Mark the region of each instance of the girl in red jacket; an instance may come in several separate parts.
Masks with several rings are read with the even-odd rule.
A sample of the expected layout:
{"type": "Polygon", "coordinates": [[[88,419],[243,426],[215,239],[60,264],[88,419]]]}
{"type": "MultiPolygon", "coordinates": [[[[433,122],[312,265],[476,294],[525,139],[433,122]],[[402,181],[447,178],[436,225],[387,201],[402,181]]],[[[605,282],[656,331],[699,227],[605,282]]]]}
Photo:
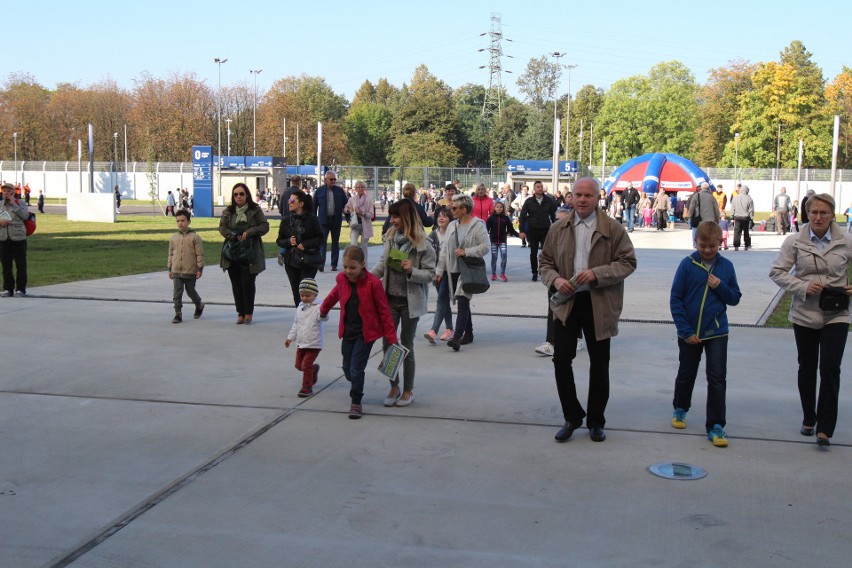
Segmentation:
{"type": "Polygon", "coordinates": [[[335,285],[320,307],[320,315],[324,318],[335,304],[340,303],[339,336],[342,340],[343,371],[346,378],[351,384],[350,395],[352,403],[349,414],[349,419],[359,419],[362,415],[362,400],[366,365],[374,342],[383,336],[390,345],[398,342],[387,298],[381,280],[366,270],[364,252],[359,246],[350,246],[345,249],[343,256],[343,271],[337,275],[335,285]]]}

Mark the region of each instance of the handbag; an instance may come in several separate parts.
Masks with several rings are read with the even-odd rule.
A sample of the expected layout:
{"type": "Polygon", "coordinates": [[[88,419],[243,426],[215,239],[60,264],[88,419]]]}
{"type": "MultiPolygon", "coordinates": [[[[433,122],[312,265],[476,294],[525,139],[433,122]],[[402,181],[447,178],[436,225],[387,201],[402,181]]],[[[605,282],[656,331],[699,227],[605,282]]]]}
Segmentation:
{"type": "Polygon", "coordinates": [[[849,298],[844,287],[824,287],[820,293],[819,302],[819,307],[824,311],[841,311],[849,309],[849,298]]]}
{"type": "Polygon", "coordinates": [[[251,264],[255,256],[253,238],[249,238],[242,240],[226,240],[223,244],[221,254],[222,257],[229,261],[243,266],[247,266],[251,264]]]}
{"type": "Polygon", "coordinates": [[[305,267],[318,267],[325,263],[321,255],[318,249],[307,250],[301,250],[296,247],[291,247],[287,264],[292,267],[299,269],[305,267]]]}
{"type": "MultiPolygon", "coordinates": [[[[456,258],[460,276],[461,287],[463,291],[468,294],[480,294],[486,292],[490,287],[490,283],[487,277],[485,260],[483,258],[461,256],[456,258]]],[[[458,234],[456,233],[457,248],[460,248],[458,241],[458,234]]]]}

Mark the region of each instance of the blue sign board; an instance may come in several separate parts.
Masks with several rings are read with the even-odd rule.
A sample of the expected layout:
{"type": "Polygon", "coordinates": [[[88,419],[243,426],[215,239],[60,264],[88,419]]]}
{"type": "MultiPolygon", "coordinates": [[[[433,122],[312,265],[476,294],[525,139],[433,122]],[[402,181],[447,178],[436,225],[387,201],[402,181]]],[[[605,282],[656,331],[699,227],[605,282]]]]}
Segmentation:
{"type": "Polygon", "coordinates": [[[193,174],[193,208],[195,216],[206,217],[213,217],[213,155],[211,146],[193,146],[192,152],[193,174]]]}
{"type": "MultiPolygon", "coordinates": [[[[552,160],[507,160],[507,169],[509,172],[538,173],[552,173],[552,160]]],[[[575,160],[565,161],[558,161],[559,174],[576,173],[578,170],[578,164],[575,160]]]]}
{"type": "Polygon", "coordinates": [[[267,156],[245,156],[245,164],[247,168],[259,168],[280,167],[284,167],[286,164],[285,159],[281,157],[267,156]]]}
{"type": "MultiPolygon", "coordinates": [[[[222,169],[245,169],[245,156],[222,156],[220,159],[220,162],[222,169]]],[[[216,159],[219,159],[217,155],[216,159]]]]}

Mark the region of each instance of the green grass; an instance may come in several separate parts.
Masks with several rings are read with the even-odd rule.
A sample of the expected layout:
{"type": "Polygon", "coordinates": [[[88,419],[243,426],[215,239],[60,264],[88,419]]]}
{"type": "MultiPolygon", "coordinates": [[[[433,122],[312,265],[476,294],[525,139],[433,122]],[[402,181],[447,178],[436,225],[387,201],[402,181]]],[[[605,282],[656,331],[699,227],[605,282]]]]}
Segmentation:
{"type": "MultiPolygon", "coordinates": [[[[38,231],[28,238],[28,250],[27,257],[29,286],[34,287],[83,280],[96,279],[166,270],[169,237],[177,230],[174,218],[159,216],[120,217],[117,223],[71,222],[62,215],[38,215],[38,231]]],[[[222,239],[218,232],[219,218],[193,218],[191,227],[203,238],[205,251],[205,266],[218,268],[222,239]]],[[[269,232],[263,239],[267,257],[274,257],[279,250],[275,242],[280,222],[272,219],[269,232]]],[[[381,244],[381,223],[374,223],[375,235],[370,244],[381,244]]],[[[341,232],[341,248],[349,244],[349,232],[345,226],[341,232]]]]}

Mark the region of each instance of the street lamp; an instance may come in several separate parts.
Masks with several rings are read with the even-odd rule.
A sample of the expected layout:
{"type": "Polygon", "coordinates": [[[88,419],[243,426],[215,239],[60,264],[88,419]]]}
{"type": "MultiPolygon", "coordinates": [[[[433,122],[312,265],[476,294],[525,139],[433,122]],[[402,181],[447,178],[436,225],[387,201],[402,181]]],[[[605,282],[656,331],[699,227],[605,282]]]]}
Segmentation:
{"type": "Polygon", "coordinates": [[[566,116],[566,143],[565,158],[567,162],[569,159],[570,137],[570,114],[571,92],[571,71],[578,66],[575,64],[567,64],[564,66],[568,71],[568,94],[566,116]]]}
{"type": "Polygon", "coordinates": [[[114,185],[118,187],[117,164],[117,144],[118,132],[114,132],[114,154],[113,169],[115,177],[115,181],[114,185]]]}
{"type": "Polygon", "coordinates": [[[227,128],[227,154],[230,158],[231,152],[231,133],[230,124],[233,120],[229,118],[227,120],[226,118],[227,128]]]}
{"type": "MultiPolygon", "coordinates": [[[[556,84],[554,88],[554,125],[557,117],[558,88],[558,74],[556,80],[556,84]]],[[[550,55],[557,60],[556,65],[559,66],[558,59],[564,56],[566,54],[563,52],[552,52],[550,55]]]]}
{"type": "Polygon", "coordinates": [[[254,97],[253,120],[253,155],[256,156],[257,155],[256,148],[256,119],[257,97],[257,75],[262,72],[262,69],[253,70],[249,69],[250,73],[254,75],[254,97]]]}
{"type": "Polygon", "coordinates": [[[734,135],[735,141],[735,171],[736,183],[740,182],[739,181],[738,162],[738,144],[740,137],[740,133],[736,132],[734,135]]]}
{"type": "Polygon", "coordinates": [[[15,180],[15,185],[17,186],[18,181],[17,158],[17,139],[18,133],[14,131],[13,135],[14,153],[14,158],[15,180]]]}
{"type": "Polygon", "coordinates": [[[217,166],[219,191],[221,195],[221,168],[222,164],[221,151],[221,65],[227,62],[227,58],[223,59],[219,58],[214,58],[214,63],[218,64],[218,82],[217,105],[217,125],[218,147],[218,162],[217,166]]]}

